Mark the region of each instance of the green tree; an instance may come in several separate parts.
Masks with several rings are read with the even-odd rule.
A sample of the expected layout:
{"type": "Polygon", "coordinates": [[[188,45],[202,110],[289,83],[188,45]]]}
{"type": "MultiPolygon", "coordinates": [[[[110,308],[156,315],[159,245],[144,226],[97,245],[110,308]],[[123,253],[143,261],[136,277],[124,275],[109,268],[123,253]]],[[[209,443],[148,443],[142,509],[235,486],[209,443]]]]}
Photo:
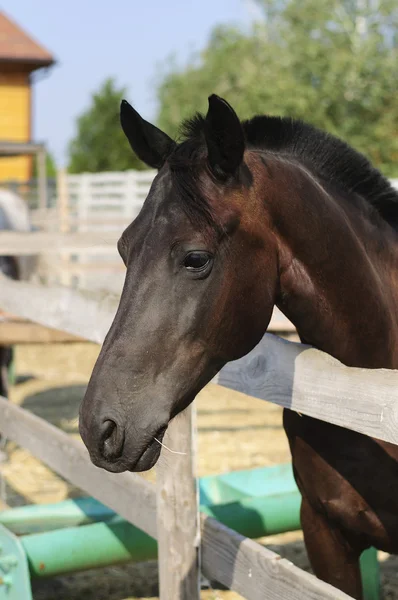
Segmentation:
{"type": "Polygon", "coordinates": [[[263,0],[258,0],[264,11],[264,20],[256,25],[249,34],[225,26],[214,30],[207,47],[202,54],[182,68],[172,65],[163,77],[158,89],[160,125],[174,135],[181,119],[197,111],[206,111],[208,94],[215,92],[229,100],[242,119],[263,113],[284,115],[303,119],[344,139],[366,155],[388,175],[398,175],[398,103],[396,99],[398,85],[398,0],[263,0]]]}
{"type": "Polygon", "coordinates": [[[112,171],[121,171],[131,169],[142,169],[146,166],[134,155],[121,128],[119,120],[119,109],[122,98],[126,96],[126,89],[117,87],[113,79],[109,78],[103,83],[98,91],[93,94],[90,108],[77,119],[77,136],[69,143],[69,173],[112,171]]]}

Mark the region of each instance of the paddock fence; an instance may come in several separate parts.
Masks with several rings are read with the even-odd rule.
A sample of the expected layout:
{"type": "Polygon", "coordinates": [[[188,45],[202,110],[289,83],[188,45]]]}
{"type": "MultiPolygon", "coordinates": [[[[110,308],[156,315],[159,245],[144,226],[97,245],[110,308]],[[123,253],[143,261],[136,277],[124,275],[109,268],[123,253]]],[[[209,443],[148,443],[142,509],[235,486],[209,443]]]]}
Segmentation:
{"type": "MultiPolygon", "coordinates": [[[[240,535],[208,516],[199,514],[195,472],[195,410],[190,408],[172,422],[166,435],[165,443],[186,453],[158,463],[156,487],[132,473],[110,474],[93,466],[83,445],[52,425],[0,397],[0,430],[3,435],[25,448],[59,474],[118,513],[124,518],[158,540],[161,600],[199,600],[199,572],[209,579],[218,581],[250,600],[270,599],[303,600],[343,599],[349,597],[251,540],[240,535]]],[[[38,255],[47,261],[48,270],[41,283],[11,281],[0,275],[0,310],[13,315],[13,332],[27,319],[33,337],[44,326],[62,341],[75,337],[101,344],[117,309],[119,296],[103,289],[120,290],[124,274],[115,246],[121,231],[138,213],[155,174],[154,172],[70,176],[59,172],[57,184],[57,204],[42,213],[31,211],[37,230],[31,233],[0,232],[0,255],[38,255]],[[119,269],[117,281],[109,283],[109,273],[114,273],[117,264],[119,269]],[[55,256],[58,262],[55,268],[51,260],[55,256]],[[72,287],[89,288],[90,291],[77,290],[72,287]],[[98,281],[104,272],[104,281],[98,281]]],[[[307,346],[289,343],[267,333],[258,346],[245,357],[225,366],[213,381],[218,384],[340,426],[398,444],[398,371],[347,368],[328,355],[307,346]]],[[[294,327],[276,310],[269,329],[294,334],[294,327]]],[[[10,343],[13,333],[5,328],[0,328],[0,343],[10,343]]]]}
{"type": "MultiPolygon", "coordinates": [[[[47,281],[84,289],[97,289],[106,288],[115,291],[121,288],[124,275],[124,267],[117,253],[116,242],[120,234],[138,214],[148,193],[156,172],[152,170],[142,171],[108,172],[104,173],[71,175],[62,170],[58,174],[55,187],[52,188],[56,200],[44,210],[31,203],[32,209],[31,213],[33,225],[42,233],[47,232],[47,238],[40,240],[37,233],[38,245],[60,251],[57,255],[47,256],[42,262],[42,269],[47,281]]],[[[390,181],[398,190],[398,179],[394,179],[390,181]]],[[[4,236],[4,248],[7,241],[4,236]]]]}
{"type": "MultiPolygon", "coordinates": [[[[0,397],[1,422],[0,430],[3,435],[24,447],[55,471],[120,514],[124,518],[158,540],[161,600],[197,600],[199,596],[199,572],[209,579],[218,581],[250,600],[271,599],[304,600],[342,600],[348,596],[300,569],[271,551],[229,529],[215,520],[198,512],[195,469],[194,409],[190,408],[172,422],[167,433],[166,444],[180,449],[186,454],[170,456],[158,466],[156,487],[134,473],[110,474],[93,466],[83,445],[44,420],[0,397]]],[[[245,357],[225,366],[214,380],[218,384],[329,422],[394,443],[398,445],[398,372],[383,369],[371,370],[346,367],[328,355],[304,345],[284,341],[267,333],[258,346],[245,357]]],[[[116,311],[118,297],[108,293],[81,292],[62,287],[12,281],[0,276],[0,308],[40,324],[98,343],[102,342],[116,311]]]]}

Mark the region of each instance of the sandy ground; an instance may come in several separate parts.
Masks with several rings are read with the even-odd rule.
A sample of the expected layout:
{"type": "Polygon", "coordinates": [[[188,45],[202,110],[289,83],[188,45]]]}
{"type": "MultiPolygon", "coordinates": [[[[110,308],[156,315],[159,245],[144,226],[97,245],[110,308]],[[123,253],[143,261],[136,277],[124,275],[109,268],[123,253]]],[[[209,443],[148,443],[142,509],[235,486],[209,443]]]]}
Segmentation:
{"type": "MultiPolygon", "coordinates": [[[[281,423],[281,410],[277,407],[210,384],[200,395],[197,401],[199,440],[199,476],[286,462],[290,459],[288,447],[281,423]]],[[[20,346],[16,348],[16,372],[18,381],[11,391],[11,400],[61,428],[72,436],[78,436],[77,421],[78,407],[98,351],[97,346],[89,344],[20,346]]],[[[100,569],[33,583],[34,600],[103,600],[132,600],[157,598],[157,562],[147,563],[100,569]]],[[[24,450],[8,443],[9,461],[1,466],[3,494],[7,503],[12,506],[30,503],[55,502],[82,495],[80,491],[58,476],[24,450]]],[[[260,541],[302,568],[310,570],[300,531],[264,538],[260,541]]],[[[381,553],[384,600],[398,600],[398,559],[381,553]]],[[[209,589],[202,592],[202,600],[237,600],[242,597],[233,592],[209,589]]],[[[148,477],[153,479],[153,472],[148,477]]]]}

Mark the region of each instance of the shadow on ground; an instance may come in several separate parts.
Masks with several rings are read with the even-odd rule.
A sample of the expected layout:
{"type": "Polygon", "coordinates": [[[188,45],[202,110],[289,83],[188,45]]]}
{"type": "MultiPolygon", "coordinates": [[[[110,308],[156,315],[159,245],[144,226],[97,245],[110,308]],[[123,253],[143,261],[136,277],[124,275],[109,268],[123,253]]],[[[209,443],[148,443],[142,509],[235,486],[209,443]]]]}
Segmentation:
{"type": "Polygon", "coordinates": [[[29,410],[37,416],[44,419],[67,433],[78,433],[78,415],[79,407],[86,389],[86,385],[70,385],[68,386],[50,388],[30,395],[24,398],[21,404],[23,408],[29,410]]]}

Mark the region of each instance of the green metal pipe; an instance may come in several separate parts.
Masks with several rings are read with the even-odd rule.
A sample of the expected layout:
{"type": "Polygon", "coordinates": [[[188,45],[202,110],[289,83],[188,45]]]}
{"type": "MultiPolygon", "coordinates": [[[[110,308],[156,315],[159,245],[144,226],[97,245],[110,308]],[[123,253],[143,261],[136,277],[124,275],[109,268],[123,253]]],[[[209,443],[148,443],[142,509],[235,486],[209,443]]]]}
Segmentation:
{"type": "MultiPolygon", "coordinates": [[[[54,576],[62,573],[133,561],[144,561],[156,557],[157,550],[156,541],[122,519],[113,511],[93,498],[80,498],[49,505],[36,505],[17,508],[0,513],[0,522],[13,532],[21,535],[44,530],[47,532],[24,536],[21,540],[28,557],[32,577],[54,576]]],[[[295,483],[290,465],[279,465],[271,468],[229,473],[221,476],[202,477],[199,482],[201,494],[201,511],[211,516],[245,536],[253,538],[301,529],[299,514],[301,498],[295,483]]],[[[376,549],[371,548],[361,555],[361,568],[364,585],[365,600],[378,600],[380,587],[379,568],[376,549]]]]}
{"type": "MultiPolygon", "coordinates": [[[[300,497],[297,491],[289,494],[249,498],[243,498],[238,501],[223,504],[201,505],[201,511],[213,517],[247,537],[257,537],[301,529],[299,516],[300,506],[300,497]]],[[[110,522],[119,518],[116,513],[92,498],[85,498],[78,501],[71,500],[55,504],[26,506],[4,511],[0,515],[0,523],[16,534],[20,535],[88,524],[98,522],[110,522]]]]}
{"type": "MultiPolygon", "coordinates": [[[[255,521],[255,525],[250,527],[253,532],[261,526],[261,535],[281,531],[287,531],[300,528],[299,515],[300,495],[294,480],[291,464],[233,472],[199,478],[200,502],[202,509],[214,516],[225,516],[229,524],[233,524],[238,520],[234,510],[238,510],[243,519],[245,529],[248,521],[255,521]]],[[[6,511],[0,512],[0,522],[17,535],[80,525],[101,521],[108,521],[118,515],[93,498],[84,497],[53,504],[25,506],[6,511]]]]}
{"type": "Polygon", "coordinates": [[[24,536],[20,539],[27,556],[31,577],[47,577],[84,570],[129,562],[143,562],[157,557],[157,541],[119,517],[110,523],[97,523],[80,527],[67,528],[62,530],[24,536]]]}
{"type": "Polygon", "coordinates": [[[360,560],[360,564],[364,596],[364,600],[378,600],[381,596],[381,589],[380,566],[378,559],[376,548],[370,548],[361,554],[360,560]]]}
{"type": "MultiPolygon", "coordinates": [[[[86,498],[83,505],[67,501],[62,506],[52,505],[53,510],[62,508],[60,512],[68,516],[67,522],[71,523],[71,517],[80,518],[81,522],[103,516],[109,521],[24,536],[20,538],[27,556],[32,577],[49,577],[81,570],[130,562],[140,562],[156,558],[157,554],[157,544],[155,540],[140,530],[119,517],[100,503],[86,498]],[[87,514],[91,508],[91,515],[87,514]]],[[[283,516],[280,509],[281,498],[273,497],[265,498],[248,498],[222,505],[202,506],[201,510],[245,536],[253,538],[300,529],[299,506],[293,494],[283,496],[283,516]]],[[[379,577],[377,555],[375,549],[370,549],[361,557],[361,563],[366,600],[378,599],[379,577]]],[[[6,512],[13,513],[19,511],[24,512],[22,508],[6,512]]],[[[14,530],[18,522],[18,518],[14,523],[14,530]]]]}
{"type": "Polygon", "coordinates": [[[88,497],[84,497],[52,504],[30,505],[18,507],[0,512],[0,524],[6,527],[16,535],[22,535],[71,527],[99,522],[108,522],[120,517],[114,511],[93,498],[88,497]]]}
{"type": "MultiPolygon", "coordinates": [[[[21,536],[21,541],[27,555],[32,577],[46,577],[79,570],[132,561],[143,561],[156,558],[157,550],[156,541],[109,510],[101,511],[102,504],[95,502],[88,502],[83,505],[86,512],[72,502],[67,501],[60,507],[56,505],[51,506],[53,513],[46,523],[47,527],[53,525],[62,517],[68,517],[62,521],[67,528],[21,536]],[[101,522],[79,527],[69,527],[72,521],[83,523],[95,518],[99,519],[102,514],[109,522],[101,522]],[[89,515],[88,507],[93,511],[89,515]]],[[[285,521],[278,514],[281,498],[249,498],[223,505],[201,506],[202,511],[248,537],[256,537],[299,528],[297,499],[284,497],[285,521]]],[[[40,519],[43,515],[43,507],[36,512],[23,507],[1,514],[1,520],[13,532],[37,527],[40,519]],[[30,512],[30,522],[25,520],[30,512]]]]}
{"type": "Polygon", "coordinates": [[[301,497],[296,491],[288,494],[249,498],[243,498],[238,501],[223,504],[205,505],[200,507],[201,511],[241,534],[250,538],[256,538],[301,529],[300,518],[300,509],[301,497]]]}

